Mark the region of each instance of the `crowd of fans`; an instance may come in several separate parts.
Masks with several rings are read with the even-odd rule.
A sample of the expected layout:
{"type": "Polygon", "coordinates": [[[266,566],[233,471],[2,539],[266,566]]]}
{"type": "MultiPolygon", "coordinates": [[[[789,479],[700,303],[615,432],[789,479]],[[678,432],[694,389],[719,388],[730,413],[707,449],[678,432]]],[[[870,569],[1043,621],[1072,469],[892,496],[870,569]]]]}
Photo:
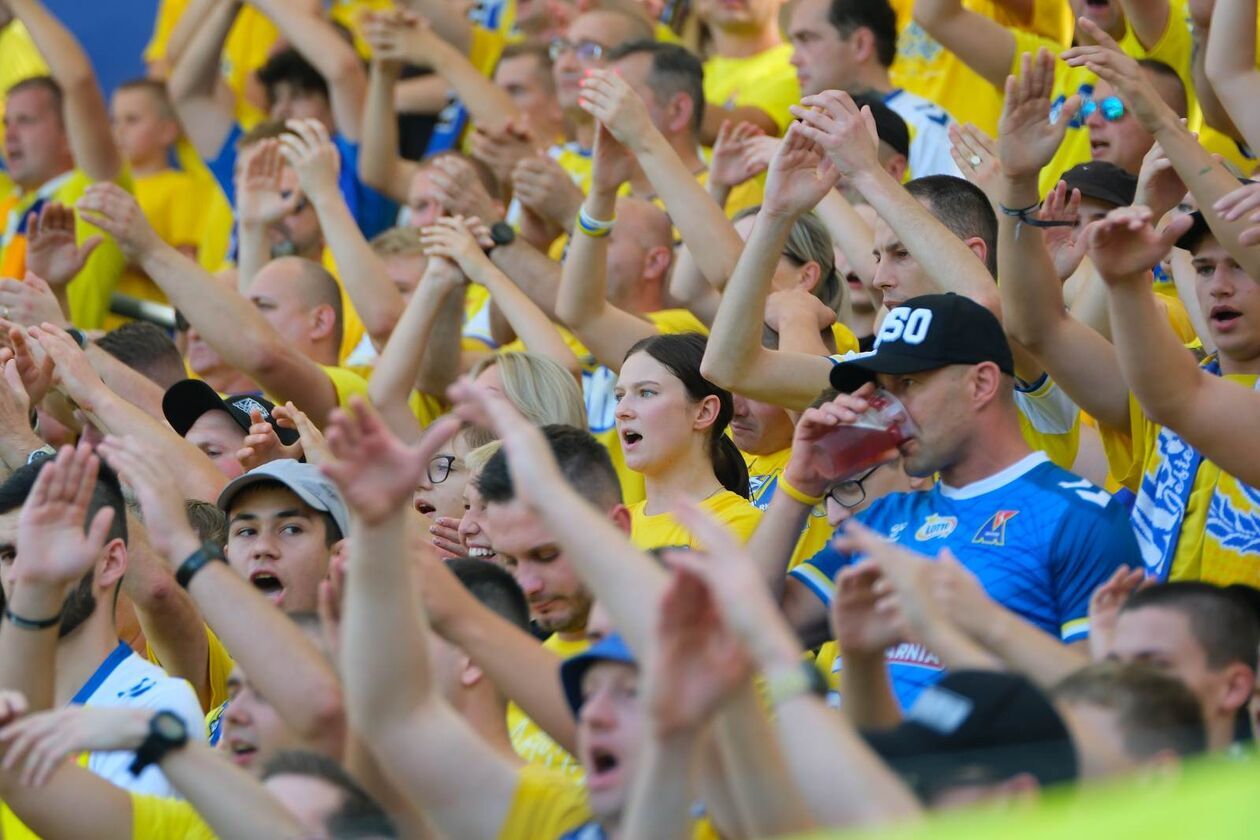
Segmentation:
{"type": "Polygon", "coordinates": [[[161,0],[143,77],[103,95],[85,50],[40,0],[0,0],[4,154],[0,186],[0,838],[750,838],[817,830],[899,830],[909,836],[1255,836],[1260,680],[1260,220],[1257,3],[1242,0],[161,0]]]}

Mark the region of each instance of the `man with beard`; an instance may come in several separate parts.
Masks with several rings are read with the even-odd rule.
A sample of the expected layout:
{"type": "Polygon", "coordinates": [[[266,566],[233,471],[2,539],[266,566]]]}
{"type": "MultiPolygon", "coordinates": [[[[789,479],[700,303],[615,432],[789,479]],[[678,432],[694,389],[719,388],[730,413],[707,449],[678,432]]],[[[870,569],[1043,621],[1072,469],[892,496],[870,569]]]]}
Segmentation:
{"type": "MultiPolygon", "coordinates": [[[[53,705],[121,706],[172,711],[184,721],[191,738],[205,741],[203,715],[196,694],[187,682],[172,678],[118,640],[114,607],[128,559],[125,505],[117,477],[103,464],[96,478],[84,526],[106,507],[115,513],[93,566],[68,593],[62,607],[55,665],[53,705]]],[[[19,532],[19,519],[42,470],[51,468],[52,459],[41,459],[16,471],[0,488],[0,577],[7,605],[12,600],[20,552],[35,551],[44,546],[31,546],[19,532]]],[[[128,771],[135,753],[89,753],[87,769],[115,784],[133,791],[161,796],[178,795],[156,766],[134,776],[128,771]]],[[[46,615],[16,616],[6,611],[4,632],[24,632],[29,623],[48,619],[46,615]]],[[[64,450],[55,464],[96,461],[89,448],[82,444],[77,451],[64,450]]],[[[58,548],[50,533],[46,535],[52,549],[58,548]]],[[[57,525],[42,528],[47,533],[57,525]]]]}

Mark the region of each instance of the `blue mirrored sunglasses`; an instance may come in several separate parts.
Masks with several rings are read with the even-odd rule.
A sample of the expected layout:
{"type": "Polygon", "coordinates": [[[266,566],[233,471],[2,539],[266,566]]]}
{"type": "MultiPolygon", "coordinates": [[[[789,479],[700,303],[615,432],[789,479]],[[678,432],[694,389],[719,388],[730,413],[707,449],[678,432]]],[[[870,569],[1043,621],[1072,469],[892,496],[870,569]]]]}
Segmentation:
{"type": "Polygon", "coordinates": [[[1101,111],[1103,118],[1110,122],[1117,121],[1125,115],[1125,105],[1118,96],[1110,96],[1101,100],[1089,99],[1084,102],[1081,109],[1081,118],[1087,118],[1097,111],[1101,111]]]}

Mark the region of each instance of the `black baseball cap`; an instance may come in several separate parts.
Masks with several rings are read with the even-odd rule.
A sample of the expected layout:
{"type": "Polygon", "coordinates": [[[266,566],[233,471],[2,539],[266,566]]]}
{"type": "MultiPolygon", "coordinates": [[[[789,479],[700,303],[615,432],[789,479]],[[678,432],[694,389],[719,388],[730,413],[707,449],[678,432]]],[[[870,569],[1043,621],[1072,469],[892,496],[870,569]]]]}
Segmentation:
{"type": "MultiPolygon", "coordinates": [[[[1188,251],[1193,251],[1205,235],[1212,232],[1201,210],[1196,210],[1190,214],[1192,225],[1175,243],[1175,247],[1188,251]]],[[[1239,178],[1239,183],[1244,185],[1254,183],[1253,179],[1239,178]]]]}
{"type": "Polygon", "coordinates": [[[850,356],[832,369],[830,379],[832,386],[840,392],[848,393],[875,379],[876,374],[914,373],[959,364],[969,365],[993,361],[1005,374],[1014,375],[1013,355],[1001,324],[992,312],[967,297],[950,293],[926,295],[910,299],[888,313],[878,331],[873,350],[850,356]]]}
{"type": "Polygon", "coordinates": [[[1068,189],[1078,189],[1083,197],[1091,198],[1120,207],[1132,205],[1136,196],[1137,177],[1116,165],[1105,161],[1092,161],[1075,166],[1063,173],[1062,180],[1066,182],[1068,189]]]}
{"type": "Polygon", "coordinates": [[[1065,722],[1046,695],[1024,677],[1004,672],[974,670],[949,672],[939,683],[924,689],[898,726],[887,730],[863,732],[869,745],[926,800],[935,792],[959,784],[996,783],[1026,772],[1033,775],[1043,787],[1073,780],[1079,775],[1078,755],[1065,722]]]}
{"type": "Polygon", "coordinates": [[[247,431],[252,424],[251,411],[261,411],[263,417],[275,430],[280,441],[286,445],[292,445],[300,438],[296,430],[282,428],[277,425],[272,414],[274,404],[264,398],[251,395],[238,395],[222,397],[203,380],[187,379],[173,384],[164,394],[162,405],[164,415],[170,425],[181,437],[185,436],[194,423],[208,411],[217,410],[226,412],[242,430],[247,431]]]}
{"type": "Polygon", "coordinates": [[[888,106],[881,95],[873,93],[865,93],[852,97],[859,108],[865,104],[870,107],[880,141],[887,144],[896,152],[908,158],[910,154],[910,135],[908,127],[904,119],[888,106]]]}

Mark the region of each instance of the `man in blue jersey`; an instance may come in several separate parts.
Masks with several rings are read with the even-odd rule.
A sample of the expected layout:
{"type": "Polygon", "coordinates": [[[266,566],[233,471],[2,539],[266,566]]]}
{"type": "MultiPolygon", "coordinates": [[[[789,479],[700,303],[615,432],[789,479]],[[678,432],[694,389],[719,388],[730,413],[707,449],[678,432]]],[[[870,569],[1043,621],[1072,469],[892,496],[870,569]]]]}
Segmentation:
{"type": "MultiPolygon", "coordinates": [[[[875,382],[900,400],[919,431],[898,448],[908,475],[940,477],[930,492],[892,494],[877,501],[857,518],[889,540],[932,556],[947,548],[979,579],[990,596],[1030,623],[1070,644],[1086,637],[1089,597],[1122,562],[1134,568],[1139,553],[1123,507],[1101,489],[1051,464],[1044,453],[1033,453],[1021,435],[1014,395],[1014,366],[1011,351],[997,317],[978,303],[958,295],[927,295],[910,299],[889,313],[877,336],[875,349],[836,366],[831,380],[841,395],[834,401],[801,417],[806,433],[817,439],[841,425],[853,424],[867,407],[875,382]]],[[[857,558],[830,546],[790,573],[783,594],[784,609],[805,636],[824,619],[837,572],[857,558]]],[[[943,673],[933,652],[908,642],[888,650],[893,686],[904,707],[943,673]]],[[[798,445],[782,479],[805,496],[820,496],[837,477],[810,455],[811,447],[798,445]]]]}

